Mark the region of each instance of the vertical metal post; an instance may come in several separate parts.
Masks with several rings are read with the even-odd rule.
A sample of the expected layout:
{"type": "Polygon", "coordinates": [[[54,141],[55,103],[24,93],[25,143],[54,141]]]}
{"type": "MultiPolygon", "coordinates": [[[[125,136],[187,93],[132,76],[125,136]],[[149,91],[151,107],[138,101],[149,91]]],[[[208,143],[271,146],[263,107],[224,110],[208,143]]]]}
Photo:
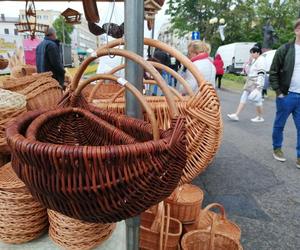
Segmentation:
{"type": "MultiPolygon", "coordinates": [[[[136,53],[143,56],[144,48],[143,43],[144,45],[144,1],[138,0],[125,0],[125,43],[126,49],[136,53]]],[[[139,250],[139,233],[140,217],[135,217],[130,219],[126,220],[126,242],[127,250],[139,250]]],[[[143,71],[142,67],[131,61],[126,59],[125,78],[130,82],[138,89],[142,92],[143,88],[143,71]]],[[[126,114],[130,116],[138,118],[142,118],[142,113],[141,106],[132,94],[127,92],[126,95],[126,114]]]]}
{"type": "MultiPolygon", "coordinates": [[[[144,48],[143,43],[144,45],[144,1],[138,0],[125,0],[125,39],[126,49],[136,53],[143,56],[144,48]]],[[[126,66],[125,73],[126,79],[130,82],[142,92],[143,86],[143,68],[130,60],[126,60],[126,66]]],[[[127,115],[132,116],[138,118],[142,118],[141,108],[139,104],[131,93],[126,93],[126,111],[127,115]]]]}

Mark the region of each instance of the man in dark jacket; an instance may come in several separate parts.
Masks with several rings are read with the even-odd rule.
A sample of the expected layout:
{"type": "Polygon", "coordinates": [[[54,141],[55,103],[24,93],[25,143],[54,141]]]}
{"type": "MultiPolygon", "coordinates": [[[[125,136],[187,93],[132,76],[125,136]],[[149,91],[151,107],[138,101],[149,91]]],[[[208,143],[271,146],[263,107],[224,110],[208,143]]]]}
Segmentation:
{"type": "Polygon", "coordinates": [[[283,132],[285,124],[290,114],[292,114],[297,131],[297,161],[296,166],[300,169],[300,18],[295,22],[294,31],[296,36],[294,41],[283,45],[277,50],[271,66],[269,79],[271,87],[275,90],[277,95],[276,102],[276,116],[273,127],[273,132],[272,136],[273,142],[273,157],[277,160],[283,162],[286,160],[281,149],[283,138],[283,132]]]}
{"type": "Polygon", "coordinates": [[[36,50],[36,59],[37,71],[38,73],[51,71],[53,74],[53,78],[55,78],[63,88],[64,86],[64,78],[65,72],[64,67],[62,63],[61,56],[59,48],[59,42],[56,37],[56,32],[54,28],[49,28],[45,34],[45,38],[44,39],[38,46],[36,50]]]}

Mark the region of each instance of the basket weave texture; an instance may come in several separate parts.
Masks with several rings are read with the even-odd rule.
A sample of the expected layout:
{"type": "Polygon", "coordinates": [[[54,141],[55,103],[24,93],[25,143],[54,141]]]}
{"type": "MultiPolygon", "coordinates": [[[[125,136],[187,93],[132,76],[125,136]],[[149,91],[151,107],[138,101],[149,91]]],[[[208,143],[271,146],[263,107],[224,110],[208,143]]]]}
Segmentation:
{"type": "Polygon", "coordinates": [[[8,79],[2,82],[3,88],[11,90],[19,93],[26,96],[27,104],[27,109],[32,110],[44,108],[51,108],[55,107],[62,97],[62,90],[57,81],[52,77],[52,73],[48,72],[43,73],[22,77],[24,78],[18,79],[8,79]]]}
{"type": "Polygon", "coordinates": [[[196,186],[189,184],[184,184],[184,185],[177,187],[170,197],[169,197],[164,201],[171,206],[171,217],[176,218],[184,224],[190,224],[197,220],[201,208],[204,195],[201,189],[196,186]]]}
{"type": "Polygon", "coordinates": [[[49,230],[49,235],[52,240],[61,247],[65,249],[80,250],[86,250],[91,249],[101,244],[110,237],[114,230],[117,224],[105,224],[89,223],[74,219],[70,218],[52,210],[48,210],[49,221],[50,225],[49,230]]]}
{"type": "Polygon", "coordinates": [[[147,250],[177,250],[178,248],[180,238],[182,231],[182,226],[180,221],[174,218],[170,217],[170,212],[168,204],[167,207],[167,213],[165,216],[165,211],[163,203],[158,205],[158,209],[156,212],[156,214],[149,211],[147,211],[141,214],[140,237],[140,249],[147,250]]]}
{"type": "MultiPolygon", "coordinates": [[[[62,213],[68,216],[90,222],[110,223],[137,215],[169,196],[178,184],[186,158],[185,119],[179,116],[175,105],[171,105],[170,109],[174,115],[170,129],[164,131],[157,128],[155,118],[139,91],[127,82],[124,86],[135,94],[153,119],[150,124],[144,121],[90,107],[80,93],[82,88],[76,84],[74,93],[68,93],[60,103],[61,107],[45,113],[41,112],[28,113],[7,129],[8,141],[13,153],[13,167],[17,174],[26,184],[37,199],[48,208],[62,213]],[[110,122],[110,127],[104,124],[110,122]]],[[[141,57],[127,51],[114,49],[110,51],[105,50],[101,51],[102,55],[114,53],[127,56],[150,70],[165,90],[170,92],[159,73],[141,57]]],[[[105,75],[105,78],[116,80],[115,77],[105,75]]],[[[169,93],[166,98],[172,103],[169,93]]]]}
{"type": "MultiPolygon", "coordinates": [[[[180,184],[189,183],[206,169],[211,161],[212,161],[220,145],[223,131],[223,124],[221,114],[220,100],[219,99],[215,89],[210,84],[206,82],[193,63],[187,58],[179,52],[164,43],[154,40],[146,38],[144,41],[145,45],[156,47],[168,53],[173,56],[183,64],[195,77],[199,85],[199,90],[193,95],[189,96],[178,101],[177,103],[180,114],[186,117],[187,143],[187,163],[184,169],[180,184]]],[[[151,107],[154,108],[159,127],[165,129],[169,127],[171,122],[168,110],[168,106],[161,97],[150,97],[148,100],[154,99],[153,104],[151,100],[151,107]]],[[[117,103],[104,102],[95,104],[100,108],[106,109],[124,114],[125,107],[124,98],[121,102],[117,103]]],[[[117,39],[104,46],[111,48],[124,44],[124,40],[121,39],[117,39]]]]}
{"type": "Polygon", "coordinates": [[[35,201],[25,186],[25,184],[18,179],[12,168],[10,162],[4,166],[0,168],[0,240],[7,243],[18,244],[30,241],[37,238],[47,230],[48,226],[48,219],[46,209],[42,207],[39,203],[35,201]]]}
{"type": "Polygon", "coordinates": [[[9,149],[7,145],[5,133],[5,130],[7,126],[8,122],[12,121],[14,118],[23,113],[26,111],[26,97],[23,95],[10,91],[2,89],[0,89],[0,156],[2,163],[6,163],[7,154],[9,154],[9,149]]]}
{"type": "Polygon", "coordinates": [[[227,219],[227,218],[224,207],[220,204],[216,203],[211,203],[213,204],[210,204],[200,211],[196,222],[190,225],[184,225],[184,232],[188,232],[194,230],[202,229],[205,230],[210,230],[212,226],[214,216],[216,216],[214,221],[215,225],[215,229],[216,233],[219,233],[228,237],[236,240],[239,241],[241,237],[241,230],[238,225],[227,219]],[[210,210],[214,208],[218,208],[220,210],[220,214],[216,214],[216,213],[210,210]]]}

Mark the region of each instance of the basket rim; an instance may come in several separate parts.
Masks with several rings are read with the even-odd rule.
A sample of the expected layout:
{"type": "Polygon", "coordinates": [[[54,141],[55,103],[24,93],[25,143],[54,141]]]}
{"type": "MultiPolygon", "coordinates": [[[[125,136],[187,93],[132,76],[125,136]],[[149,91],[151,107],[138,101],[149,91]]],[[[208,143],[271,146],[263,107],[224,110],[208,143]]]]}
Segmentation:
{"type": "MultiPolygon", "coordinates": [[[[97,153],[103,150],[103,152],[111,152],[106,155],[113,154],[118,150],[131,150],[136,151],[140,153],[145,146],[150,146],[147,148],[152,148],[154,152],[159,150],[160,151],[164,150],[170,147],[170,143],[172,140],[172,133],[164,133],[167,132],[163,130],[159,130],[160,134],[160,139],[156,141],[152,139],[144,142],[140,142],[122,145],[115,145],[93,146],[88,146],[56,144],[42,142],[29,139],[24,136],[20,134],[20,130],[24,125],[27,121],[27,123],[33,120],[40,115],[46,112],[48,110],[40,110],[36,111],[30,111],[18,117],[14,123],[10,124],[6,130],[6,133],[8,144],[18,144],[18,147],[26,146],[31,145],[31,147],[38,147],[43,148],[47,147],[53,150],[57,150],[69,147],[68,153],[73,149],[82,150],[80,151],[87,153],[97,149],[97,153]],[[137,146],[142,146],[142,150],[141,148],[137,146]]],[[[177,121],[181,119],[186,119],[182,116],[179,116],[174,119],[177,121]]],[[[141,120],[141,123],[148,124],[150,123],[141,120]]],[[[171,128],[166,131],[174,130],[174,128],[171,128]]],[[[39,150],[38,155],[43,153],[39,150]]],[[[127,116],[123,116],[122,115],[123,119],[127,116]]],[[[149,154],[150,150],[146,153],[149,154]]]]}

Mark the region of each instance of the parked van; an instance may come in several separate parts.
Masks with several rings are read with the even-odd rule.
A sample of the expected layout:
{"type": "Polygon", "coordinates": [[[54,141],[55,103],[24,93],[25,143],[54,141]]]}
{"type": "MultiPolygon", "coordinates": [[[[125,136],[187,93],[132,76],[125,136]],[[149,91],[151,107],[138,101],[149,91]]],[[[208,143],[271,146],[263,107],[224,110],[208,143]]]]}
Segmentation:
{"type": "Polygon", "coordinates": [[[238,43],[233,43],[220,46],[217,51],[216,54],[220,54],[224,63],[224,68],[225,72],[230,73],[234,73],[239,74],[242,72],[244,63],[248,61],[250,56],[250,49],[254,46],[255,42],[236,42],[238,43]]]}

